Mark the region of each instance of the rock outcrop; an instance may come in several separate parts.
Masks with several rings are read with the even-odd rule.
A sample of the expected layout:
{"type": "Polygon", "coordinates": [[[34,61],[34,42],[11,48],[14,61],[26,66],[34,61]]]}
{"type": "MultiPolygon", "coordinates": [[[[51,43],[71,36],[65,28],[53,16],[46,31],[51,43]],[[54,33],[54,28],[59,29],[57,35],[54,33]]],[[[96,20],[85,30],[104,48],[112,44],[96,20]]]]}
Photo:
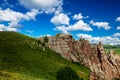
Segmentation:
{"type": "MultiPolygon", "coordinates": [[[[67,34],[60,34],[54,37],[48,37],[48,47],[54,51],[60,54],[60,55],[68,60],[75,62],[78,62],[82,64],[90,69],[90,80],[111,80],[115,78],[120,78],[120,55],[116,54],[115,53],[115,52],[111,50],[108,54],[106,54],[104,49],[102,43],[98,43],[98,45],[94,46],[92,46],[89,42],[89,41],[82,39],[79,41],[74,40],[71,35],[67,34]]],[[[40,38],[41,41],[44,42],[43,38],[40,38]]]]}

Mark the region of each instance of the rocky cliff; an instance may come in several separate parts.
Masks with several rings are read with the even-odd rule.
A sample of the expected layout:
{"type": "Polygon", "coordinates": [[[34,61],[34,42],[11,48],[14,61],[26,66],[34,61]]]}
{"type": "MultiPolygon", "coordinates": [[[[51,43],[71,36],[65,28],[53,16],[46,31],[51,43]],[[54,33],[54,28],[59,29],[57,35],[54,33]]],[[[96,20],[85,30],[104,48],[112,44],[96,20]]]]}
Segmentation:
{"type": "MultiPolygon", "coordinates": [[[[96,46],[92,46],[89,42],[89,41],[82,39],[79,41],[74,40],[71,35],[67,34],[60,34],[53,37],[48,37],[48,47],[54,51],[60,54],[60,55],[68,60],[75,62],[78,62],[82,64],[90,69],[90,80],[111,80],[115,78],[120,78],[120,55],[116,54],[115,53],[115,52],[111,50],[108,54],[106,54],[104,49],[102,43],[98,43],[96,46]]],[[[40,38],[41,42],[44,42],[44,39],[42,38],[40,38]]]]}

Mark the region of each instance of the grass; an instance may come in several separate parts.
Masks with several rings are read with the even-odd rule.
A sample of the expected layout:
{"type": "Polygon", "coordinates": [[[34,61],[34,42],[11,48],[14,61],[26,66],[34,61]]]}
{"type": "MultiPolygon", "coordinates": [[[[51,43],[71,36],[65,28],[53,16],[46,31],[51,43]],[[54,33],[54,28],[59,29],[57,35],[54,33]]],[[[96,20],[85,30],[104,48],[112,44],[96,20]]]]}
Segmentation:
{"type": "Polygon", "coordinates": [[[107,54],[110,50],[116,50],[114,51],[118,54],[120,54],[120,46],[110,45],[108,45],[104,44],[104,47],[107,54]]]}
{"type": "Polygon", "coordinates": [[[36,39],[26,36],[25,35],[13,32],[0,32],[0,80],[56,80],[56,73],[60,68],[64,66],[68,66],[70,67],[77,72],[78,75],[85,80],[88,80],[89,78],[89,69],[88,69],[80,64],[73,63],[63,58],[58,54],[50,50],[49,48],[41,46],[44,45],[39,43],[36,39]]]}

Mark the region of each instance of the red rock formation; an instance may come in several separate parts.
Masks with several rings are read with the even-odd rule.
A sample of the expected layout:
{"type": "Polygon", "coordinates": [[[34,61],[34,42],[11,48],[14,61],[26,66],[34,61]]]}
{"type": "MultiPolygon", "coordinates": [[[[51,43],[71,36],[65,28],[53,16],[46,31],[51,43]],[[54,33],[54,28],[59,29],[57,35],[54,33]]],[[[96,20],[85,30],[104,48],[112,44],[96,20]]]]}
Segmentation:
{"type": "Polygon", "coordinates": [[[72,37],[71,35],[67,34],[61,34],[54,37],[49,37],[48,46],[49,48],[58,53],[63,57],[66,58],[66,59],[74,62],[78,62],[89,68],[90,68],[90,80],[111,80],[115,78],[120,78],[120,55],[116,54],[115,53],[114,51],[110,51],[110,53],[108,54],[106,54],[104,49],[102,43],[100,43],[94,47],[91,46],[88,41],[83,39],[79,41],[75,41],[72,37]]]}

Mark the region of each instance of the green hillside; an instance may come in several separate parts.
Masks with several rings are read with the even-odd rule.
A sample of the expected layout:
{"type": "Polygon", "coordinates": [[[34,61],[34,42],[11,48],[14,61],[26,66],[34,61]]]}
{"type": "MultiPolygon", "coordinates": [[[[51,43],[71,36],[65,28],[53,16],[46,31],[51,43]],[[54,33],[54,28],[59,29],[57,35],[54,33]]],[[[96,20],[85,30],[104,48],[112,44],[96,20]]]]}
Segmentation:
{"type": "Polygon", "coordinates": [[[118,54],[120,54],[120,46],[118,45],[110,45],[104,44],[104,47],[106,51],[107,52],[111,50],[116,50],[114,51],[118,54]]]}
{"type": "Polygon", "coordinates": [[[62,67],[67,66],[71,67],[72,69],[76,71],[79,76],[85,80],[88,80],[89,73],[89,69],[88,69],[83,66],[79,64],[73,63],[61,57],[61,56],[54,52],[49,49],[50,48],[44,47],[45,45],[40,43],[40,42],[33,38],[26,36],[25,35],[13,32],[0,32],[0,80],[56,80],[56,74],[58,70],[62,67]]]}

